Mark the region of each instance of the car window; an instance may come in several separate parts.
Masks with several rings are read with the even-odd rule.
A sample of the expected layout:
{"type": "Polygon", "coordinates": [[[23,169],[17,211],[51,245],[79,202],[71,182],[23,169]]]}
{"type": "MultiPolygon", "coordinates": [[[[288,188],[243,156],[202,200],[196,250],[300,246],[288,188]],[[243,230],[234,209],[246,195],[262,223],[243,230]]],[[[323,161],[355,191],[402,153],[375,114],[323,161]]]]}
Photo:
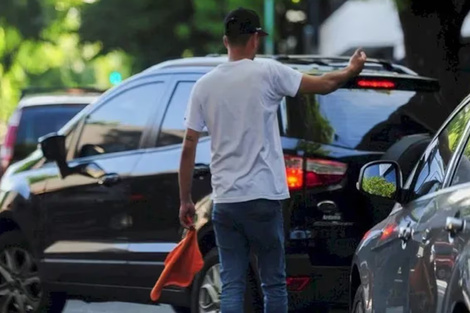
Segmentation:
{"type": "MultiPolygon", "coordinates": [[[[184,116],[191,92],[191,91],[196,81],[182,81],[177,84],[165,114],[159,135],[157,139],[157,146],[164,146],[178,144],[182,143],[183,141],[185,131],[184,116]]],[[[208,136],[207,132],[202,132],[201,137],[208,136]]]]}
{"type": "Polygon", "coordinates": [[[31,153],[37,148],[39,138],[49,133],[58,131],[65,124],[86,106],[86,104],[61,104],[57,105],[47,105],[27,107],[22,109],[22,112],[15,143],[15,154],[14,159],[19,160],[24,158],[31,153]]]}
{"type": "Polygon", "coordinates": [[[466,125],[470,118],[469,107],[465,106],[459,113],[455,115],[439,135],[435,138],[419,161],[418,169],[415,174],[414,184],[411,197],[413,199],[435,191],[441,188],[448,166],[462,137],[466,125]]]}
{"type": "MultiPolygon", "coordinates": [[[[470,142],[467,137],[464,149],[458,161],[458,164],[455,171],[451,182],[451,186],[462,184],[470,182],[470,142]]],[[[460,121],[459,127],[463,129],[467,126],[470,119],[470,107],[468,104],[465,109],[465,116],[460,121]]]]}
{"type": "Polygon", "coordinates": [[[138,149],[145,128],[151,117],[158,102],[164,91],[164,82],[157,82],[138,86],[127,90],[110,99],[104,104],[87,116],[83,128],[76,150],[76,158],[127,151],[138,149]]]}
{"type": "Polygon", "coordinates": [[[326,95],[310,94],[300,94],[295,97],[286,97],[280,107],[281,134],[287,137],[298,138],[323,144],[338,146],[350,149],[384,152],[400,139],[405,136],[420,133],[436,133],[447,113],[444,107],[439,105],[435,93],[427,91],[394,90],[356,89],[341,88],[334,92],[326,95]],[[428,109],[436,113],[431,116],[426,113],[428,109]]]}
{"type": "Polygon", "coordinates": [[[76,138],[78,134],[80,127],[80,120],[79,120],[71,127],[73,128],[68,129],[68,131],[64,134],[65,138],[65,148],[67,152],[67,156],[70,157],[74,156],[70,153],[73,148],[73,145],[72,147],[74,140],[76,143],[76,138]]]}

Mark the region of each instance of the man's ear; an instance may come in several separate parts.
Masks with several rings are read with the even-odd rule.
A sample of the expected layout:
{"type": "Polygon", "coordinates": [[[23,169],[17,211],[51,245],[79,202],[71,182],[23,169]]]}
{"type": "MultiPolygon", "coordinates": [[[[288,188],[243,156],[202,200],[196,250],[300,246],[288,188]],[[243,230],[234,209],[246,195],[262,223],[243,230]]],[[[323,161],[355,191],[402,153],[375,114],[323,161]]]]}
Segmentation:
{"type": "Polygon", "coordinates": [[[250,40],[251,46],[254,50],[255,49],[258,47],[258,43],[259,35],[258,33],[254,33],[251,37],[250,40]]]}
{"type": "Polygon", "coordinates": [[[224,35],[223,38],[223,42],[225,47],[228,49],[229,44],[228,39],[226,35],[224,35]]]}

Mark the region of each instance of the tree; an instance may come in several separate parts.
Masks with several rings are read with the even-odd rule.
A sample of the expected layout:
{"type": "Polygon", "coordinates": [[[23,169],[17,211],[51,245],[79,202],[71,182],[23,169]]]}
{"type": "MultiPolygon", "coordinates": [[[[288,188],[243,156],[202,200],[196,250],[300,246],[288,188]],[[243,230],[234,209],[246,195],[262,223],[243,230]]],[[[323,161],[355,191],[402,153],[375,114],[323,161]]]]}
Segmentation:
{"type": "Polygon", "coordinates": [[[44,29],[52,17],[53,11],[50,10],[50,3],[39,0],[28,0],[24,1],[0,1],[0,100],[2,104],[0,107],[0,120],[5,118],[11,112],[11,104],[18,95],[20,82],[24,76],[22,68],[18,63],[18,56],[21,52],[22,45],[29,45],[40,40],[41,33],[44,29]]]}
{"type": "Polygon", "coordinates": [[[392,183],[388,182],[385,178],[377,176],[372,176],[374,177],[367,178],[365,177],[362,182],[362,186],[363,190],[373,195],[375,195],[389,198],[393,196],[396,190],[396,186],[392,183]]]}
{"type": "Polygon", "coordinates": [[[225,49],[222,42],[223,30],[223,19],[229,10],[242,6],[262,12],[263,1],[237,0],[220,1],[214,0],[177,0],[169,2],[165,0],[142,0],[138,1],[118,0],[103,0],[83,6],[81,11],[82,21],[79,31],[82,42],[101,43],[102,47],[101,53],[107,53],[116,49],[120,49],[133,57],[134,61],[133,71],[137,72],[157,63],[168,59],[213,53],[223,53],[225,49]]]}
{"type": "Polygon", "coordinates": [[[434,77],[439,80],[442,90],[443,105],[448,106],[451,111],[470,90],[469,75],[464,74],[461,67],[463,44],[461,36],[461,31],[464,20],[470,10],[470,0],[462,0],[431,1],[426,0],[396,0],[399,16],[403,31],[407,65],[422,75],[434,77]]]}
{"type": "Polygon", "coordinates": [[[191,34],[188,22],[192,19],[193,9],[192,0],[177,0],[169,2],[164,0],[143,0],[139,1],[117,0],[107,0],[84,5],[81,11],[82,22],[78,32],[83,43],[93,43],[100,42],[102,46],[100,54],[105,54],[118,49],[130,54],[135,61],[133,70],[136,71],[154,64],[158,60],[179,56],[187,47],[185,42],[191,34]]]}
{"type": "MultiPolygon", "coordinates": [[[[5,121],[12,113],[18,102],[21,90],[28,86],[43,87],[80,86],[97,85],[102,88],[110,87],[107,74],[118,67],[123,75],[130,75],[129,59],[119,51],[108,54],[97,55],[100,50],[99,44],[91,44],[79,45],[79,39],[76,31],[81,23],[78,8],[83,4],[83,0],[24,0],[22,1],[1,1],[0,8],[0,121],[5,121]]],[[[3,127],[0,131],[0,144],[3,131],[3,127]]]]}

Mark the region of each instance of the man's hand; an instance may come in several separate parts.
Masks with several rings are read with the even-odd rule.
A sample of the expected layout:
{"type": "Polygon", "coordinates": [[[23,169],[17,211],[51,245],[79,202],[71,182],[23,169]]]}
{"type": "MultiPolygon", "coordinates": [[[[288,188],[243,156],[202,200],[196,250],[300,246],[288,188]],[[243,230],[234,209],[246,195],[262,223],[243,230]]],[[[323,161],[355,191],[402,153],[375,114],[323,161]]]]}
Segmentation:
{"type": "Polygon", "coordinates": [[[349,67],[354,75],[359,75],[363,69],[364,65],[366,61],[367,57],[364,51],[360,48],[355,51],[355,52],[351,57],[349,63],[349,67]]]}
{"type": "Polygon", "coordinates": [[[195,208],[194,204],[191,200],[186,202],[182,202],[180,206],[179,215],[180,222],[183,227],[188,228],[193,227],[194,225],[195,208]]]}
{"type": "Polygon", "coordinates": [[[336,90],[349,80],[359,74],[363,69],[366,59],[366,55],[361,49],[357,49],[351,58],[348,66],[341,70],[330,72],[321,76],[316,76],[304,74],[301,83],[299,90],[302,93],[328,94],[336,90]]]}

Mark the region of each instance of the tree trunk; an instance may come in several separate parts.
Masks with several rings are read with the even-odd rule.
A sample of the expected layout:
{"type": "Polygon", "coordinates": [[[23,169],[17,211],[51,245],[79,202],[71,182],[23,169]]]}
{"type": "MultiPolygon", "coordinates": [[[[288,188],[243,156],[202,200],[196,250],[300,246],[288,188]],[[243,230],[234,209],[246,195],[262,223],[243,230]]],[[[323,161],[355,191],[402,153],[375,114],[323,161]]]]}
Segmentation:
{"type": "Polygon", "coordinates": [[[461,71],[459,54],[462,46],[460,35],[463,21],[470,8],[469,1],[453,1],[449,0],[441,1],[431,4],[430,0],[414,0],[399,11],[399,15],[403,31],[406,56],[406,65],[420,74],[438,79],[441,86],[441,104],[451,112],[467,94],[470,90],[469,76],[461,71]]]}

